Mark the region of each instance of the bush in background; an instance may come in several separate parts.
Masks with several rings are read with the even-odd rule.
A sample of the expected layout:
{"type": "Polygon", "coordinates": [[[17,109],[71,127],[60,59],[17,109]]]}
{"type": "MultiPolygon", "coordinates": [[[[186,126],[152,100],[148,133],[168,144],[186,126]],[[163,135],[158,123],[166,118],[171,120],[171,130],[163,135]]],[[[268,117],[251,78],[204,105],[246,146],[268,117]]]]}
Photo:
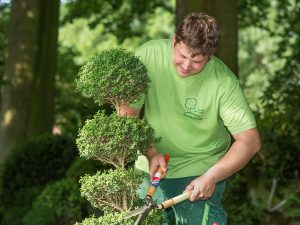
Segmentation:
{"type": "Polygon", "coordinates": [[[33,204],[32,208],[27,213],[24,218],[23,223],[25,225],[59,225],[74,224],[77,220],[81,220],[85,216],[84,211],[85,201],[80,195],[78,182],[71,179],[62,179],[52,184],[48,185],[36,199],[33,204]]]}
{"type": "Polygon", "coordinates": [[[13,149],[7,159],[2,165],[0,175],[0,195],[1,201],[0,206],[1,224],[22,224],[21,222],[22,218],[31,207],[34,200],[40,193],[46,184],[53,182],[63,177],[64,177],[66,171],[70,166],[77,154],[76,146],[73,139],[61,136],[55,136],[48,134],[42,135],[13,149]]]}

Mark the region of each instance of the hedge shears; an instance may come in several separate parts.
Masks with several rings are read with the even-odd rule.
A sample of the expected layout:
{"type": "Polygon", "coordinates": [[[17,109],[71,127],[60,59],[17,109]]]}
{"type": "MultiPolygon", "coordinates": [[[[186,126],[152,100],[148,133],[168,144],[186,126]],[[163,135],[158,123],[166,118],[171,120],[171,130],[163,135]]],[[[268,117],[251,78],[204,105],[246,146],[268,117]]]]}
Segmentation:
{"type": "MultiPolygon", "coordinates": [[[[157,205],[153,202],[152,197],[154,194],[160,181],[162,173],[162,169],[163,168],[159,167],[152,180],[151,185],[145,198],[147,204],[127,214],[124,218],[126,219],[138,215],[134,225],[138,225],[142,223],[148,215],[152,209],[153,210],[155,208],[160,209],[164,209],[172,206],[189,198],[191,193],[192,192],[187,192],[173,198],[165,201],[161,204],[157,205]]],[[[164,156],[166,164],[168,164],[169,158],[169,157],[166,153],[164,156]]]]}

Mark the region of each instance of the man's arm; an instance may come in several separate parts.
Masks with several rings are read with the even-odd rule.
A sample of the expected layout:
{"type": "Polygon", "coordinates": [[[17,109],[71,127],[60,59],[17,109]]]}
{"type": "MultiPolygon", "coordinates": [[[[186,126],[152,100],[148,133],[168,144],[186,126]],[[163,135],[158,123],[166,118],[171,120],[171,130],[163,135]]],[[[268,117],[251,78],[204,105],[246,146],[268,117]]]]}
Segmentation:
{"type": "Polygon", "coordinates": [[[227,178],[245,166],[248,162],[260,149],[261,145],[259,132],[258,132],[257,128],[253,128],[238,134],[233,135],[234,139],[233,143],[225,155],[213,166],[204,174],[191,182],[187,187],[185,191],[193,191],[189,200],[193,201],[201,199],[206,199],[210,197],[214,191],[216,184],[221,181],[227,178]]]}

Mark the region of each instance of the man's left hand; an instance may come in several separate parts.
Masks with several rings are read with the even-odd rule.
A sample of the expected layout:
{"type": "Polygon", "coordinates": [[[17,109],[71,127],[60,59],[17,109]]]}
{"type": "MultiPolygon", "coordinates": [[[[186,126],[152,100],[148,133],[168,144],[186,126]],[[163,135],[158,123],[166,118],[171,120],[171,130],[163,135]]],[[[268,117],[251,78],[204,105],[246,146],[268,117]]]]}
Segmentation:
{"type": "Polygon", "coordinates": [[[191,191],[190,201],[204,200],[209,199],[212,195],[215,189],[216,183],[212,178],[206,175],[202,175],[191,182],[186,188],[184,192],[191,191]]]}

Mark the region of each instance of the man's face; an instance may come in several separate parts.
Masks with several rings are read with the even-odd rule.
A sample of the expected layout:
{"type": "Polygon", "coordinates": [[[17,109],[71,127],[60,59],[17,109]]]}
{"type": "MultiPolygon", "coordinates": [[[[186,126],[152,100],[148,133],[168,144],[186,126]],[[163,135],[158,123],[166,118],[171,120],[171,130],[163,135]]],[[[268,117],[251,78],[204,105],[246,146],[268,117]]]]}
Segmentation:
{"type": "Polygon", "coordinates": [[[184,43],[180,42],[175,44],[175,39],[174,41],[173,58],[173,62],[176,68],[178,75],[182,77],[186,77],[191,76],[200,72],[205,66],[209,59],[209,56],[197,55],[193,57],[192,58],[192,53],[190,50],[184,43]]]}

